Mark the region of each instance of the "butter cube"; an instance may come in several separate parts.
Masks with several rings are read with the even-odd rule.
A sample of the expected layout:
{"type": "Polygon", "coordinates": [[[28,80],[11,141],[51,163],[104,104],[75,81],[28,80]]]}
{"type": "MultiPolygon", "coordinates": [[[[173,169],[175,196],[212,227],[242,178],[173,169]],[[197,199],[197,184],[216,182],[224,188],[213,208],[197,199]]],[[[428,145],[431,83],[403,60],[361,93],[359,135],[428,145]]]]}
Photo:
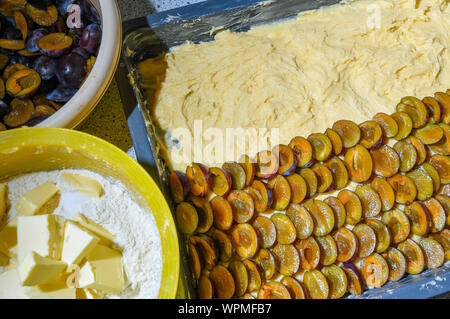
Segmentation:
{"type": "Polygon", "coordinates": [[[99,242],[99,238],[94,235],[88,231],[85,230],[72,221],[67,221],[65,225],[64,237],[61,258],[61,260],[65,262],[69,265],[75,264],[79,264],[94,248],[99,242]]]}
{"type": "Polygon", "coordinates": [[[23,286],[33,286],[50,282],[57,279],[65,270],[67,268],[67,264],[65,262],[57,261],[47,258],[43,257],[33,251],[28,254],[22,262],[17,269],[23,286]]]}
{"type": "Polygon", "coordinates": [[[70,184],[78,191],[93,197],[100,198],[103,194],[103,189],[101,184],[96,180],[90,177],[84,176],[77,174],[67,173],[63,173],[62,179],[70,184]]]}
{"type": "Polygon", "coordinates": [[[110,293],[118,293],[124,288],[124,276],[122,258],[121,253],[108,247],[101,245],[97,245],[87,258],[87,261],[81,269],[79,275],[79,288],[88,288],[110,293]]]}
{"type": "Polygon", "coordinates": [[[30,216],[38,214],[50,214],[56,209],[59,204],[60,195],[59,190],[53,182],[47,180],[47,182],[28,192],[20,198],[16,206],[16,208],[20,216],[30,216]]]}
{"type": "Polygon", "coordinates": [[[115,239],[115,236],[113,235],[108,231],[104,228],[94,222],[94,221],[79,213],[78,213],[74,215],[73,220],[77,222],[79,225],[93,233],[100,239],[99,243],[106,246],[110,246],[115,239]]]}
{"type": "Polygon", "coordinates": [[[24,292],[29,298],[34,299],[77,299],[77,289],[68,287],[66,283],[67,276],[61,276],[56,280],[45,284],[41,284],[33,287],[24,287],[24,292]]]}
{"type": "Polygon", "coordinates": [[[0,299],[28,299],[28,297],[25,293],[24,288],[22,286],[16,269],[13,269],[0,274],[0,299]]]}
{"type": "Polygon", "coordinates": [[[18,219],[17,233],[18,251],[18,260],[20,264],[31,251],[34,251],[43,257],[47,257],[56,260],[61,260],[62,243],[64,227],[64,218],[56,215],[40,215],[36,216],[19,216],[18,219]]]}
{"type": "Polygon", "coordinates": [[[91,289],[78,289],[77,294],[77,299],[104,299],[104,295],[101,294],[91,289]]]}
{"type": "Polygon", "coordinates": [[[9,209],[8,190],[6,185],[1,183],[0,184],[0,223],[6,215],[9,209]]]}

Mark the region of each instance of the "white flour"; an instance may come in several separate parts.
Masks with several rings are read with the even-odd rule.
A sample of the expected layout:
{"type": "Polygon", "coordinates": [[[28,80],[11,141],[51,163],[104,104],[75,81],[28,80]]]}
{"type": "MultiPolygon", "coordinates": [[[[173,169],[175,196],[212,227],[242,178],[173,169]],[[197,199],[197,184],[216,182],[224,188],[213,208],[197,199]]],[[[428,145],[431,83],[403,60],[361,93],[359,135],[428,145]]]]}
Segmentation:
{"type": "Polygon", "coordinates": [[[54,213],[71,219],[73,215],[79,212],[90,218],[116,236],[114,243],[115,248],[122,251],[124,267],[127,281],[125,288],[120,295],[109,295],[108,298],[157,298],[159,293],[162,269],[162,257],[160,237],[153,215],[148,213],[135,202],[134,197],[124,186],[121,182],[115,179],[97,174],[87,170],[62,170],[58,171],[32,173],[16,177],[6,182],[9,190],[9,197],[12,207],[9,214],[9,219],[13,218],[17,213],[14,207],[21,196],[30,190],[50,180],[56,183],[61,192],[60,204],[54,213]],[[69,184],[61,179],[62,172],[70,172],[91,177],[102,183],[104,194],[100,199],[92,198],[74,191],[69,184]]]}

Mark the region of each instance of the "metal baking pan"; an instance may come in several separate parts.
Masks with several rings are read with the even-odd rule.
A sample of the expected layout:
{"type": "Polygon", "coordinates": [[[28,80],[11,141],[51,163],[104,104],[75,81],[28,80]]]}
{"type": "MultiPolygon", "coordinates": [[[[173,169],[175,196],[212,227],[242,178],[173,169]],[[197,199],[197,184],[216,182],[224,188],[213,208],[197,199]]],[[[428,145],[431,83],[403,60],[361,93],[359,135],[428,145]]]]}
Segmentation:
{"type": "MultiPolygon", "coordinates": [[[[168,183],[169,172],[158,151],[155,129],[143,91],[139,84],[139,75],[137,71],[137,64],[145,59],[157,56],[173,47],[184,43],[188,40],[195,43],[214,40],[214,34],[210,32],[213,28],[220,29],[226,28],[236,32],[246,31],[253,26],[295,17],[300,12],[340,3],[340,0],[283,0],[262,2],[255,0],[209,0],[204,2],[150,15],[126,22],[123,26],[123,37],[122,59],[116,76],[128,119],[129,126],[138,159],[160,185],[165,196],[173,212],[175,206],[169,194],[168,183]]],[[[438,269],[426,271],[418,275],[410,275],[395,283],[391,282],[381,288],[369,290],[360,296],[352,296],[348,298],[430,298],[450,291],[450,263],[438,269]]],[[[186,292],[185,297],[196,297],[194,281],[188,265],[186,244],[180,235],[180,242],[182,262],[182,271],[181,276],[183,288],[186,292]]]]}

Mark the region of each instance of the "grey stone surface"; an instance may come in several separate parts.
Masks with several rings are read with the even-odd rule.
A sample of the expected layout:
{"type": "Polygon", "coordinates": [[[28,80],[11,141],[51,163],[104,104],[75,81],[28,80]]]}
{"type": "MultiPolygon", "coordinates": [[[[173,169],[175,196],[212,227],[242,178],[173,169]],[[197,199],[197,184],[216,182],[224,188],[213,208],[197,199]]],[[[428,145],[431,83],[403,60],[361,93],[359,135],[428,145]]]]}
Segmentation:
{"type": "Polygon", "coordinates": [[[120,9],[123,21],[146,15],[155,12],[163,11],[182,6],[203,1],[204,0],[117,0],[119,4],[120,9]]]}

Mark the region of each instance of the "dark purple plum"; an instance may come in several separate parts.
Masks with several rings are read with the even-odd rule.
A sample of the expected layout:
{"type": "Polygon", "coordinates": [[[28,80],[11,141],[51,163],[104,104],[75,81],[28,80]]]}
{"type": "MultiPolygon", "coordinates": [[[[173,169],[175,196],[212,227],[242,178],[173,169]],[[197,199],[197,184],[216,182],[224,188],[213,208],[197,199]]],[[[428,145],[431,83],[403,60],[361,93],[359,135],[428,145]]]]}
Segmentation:
{"type": "Polygon", "coordinates": [[[9,113],[9,109],[10,109],[8,104],[7,104],[2,100],[0,100],[0,119],[2,119],[5,115],[9,113]]]}
{"type": "Polygon", "coordinates": [[[38,9],[42,10],[46,10],[49,5],[53,3],[51,3],[52,1],[50,0],[27,0],[28,3],[32,6],[38,9]]]}
{"type": "Polygon", "coordinates": [[[72,53],[75,53],[81,56],[85,59],[86,59],[86,60],[90,58],[90,54],[84,49],[80,47],[74,49],[73,48],[72,53]]]}
{"type": "Polygon", "coordinates": [[[80,46],[86,50],[91,53],[96,53],[97,48],[100,44],[102,33],[100,26],[97,24],[89,24],[84,30],[80,38],[80,46]]]}
{"type": "Polygon", "coordinates": [[[33,69],[38,72],[42,80],[50,80],[56,73],[57,64],[57,60],[44,55],[42,55],[35,60],[33,64],[33,69]]]}
{"type": "Polygon", "coordinates": [[[40,51],[40,49],[38,43],[40,39],[44,36],[48,34],[47,30],[42,28],[38,28],[40,29],[33,30],[28,37],[26,43],[26,47],[27,51],[34,53],[40,51]]]}
{"type": "Polygon", "coordinates": [[[61,87],[58,87],[48,94],[47,93],[46,99],[51,100],[59,103],[63,102],[64,103],[70,100],[72,97],[77,91],[77,89],[73,89],[61,87]]]}
{"type": "Polygon", "coordinates": [[[58,11],[61,16],[65,16],[67,12],[68,7],[72,4],[75,3],[75,0],[56,0],[56,4],[58,11]]]}
{"type": "Polygon", "coordinates": [[[69,53],[59,59],[57,66],[57,71],[56,75],[61,84],[66,87],[75,89],[79,88],[85,78],[86,74],[86,60],[78,54],[74,53],[69,53]]]}
{"type": "Polygon", "coordinates": [[[57,78],[55,76],[48,80],[42,80],[41,83],[39,90],[39,93],[46,94],[51,92],[58,87],[59,83],[57,78]]]}
{"type": "Polygon", "coordinates": [[[91,22],[95,23],[100,24],[100,18],[99,14],[95,8],[90,4],[88,0],[80,0],[80,4],[81,10],[82,15],[89,19],[91,22]]]}
{"type": "Polygon", "coordinates": [[[38,125],[40,123],[49,117],[50,116],[44,115],[40,115],[36,117],[35,117],[28,121],[25,125],[31,127],[38,125]]]}

